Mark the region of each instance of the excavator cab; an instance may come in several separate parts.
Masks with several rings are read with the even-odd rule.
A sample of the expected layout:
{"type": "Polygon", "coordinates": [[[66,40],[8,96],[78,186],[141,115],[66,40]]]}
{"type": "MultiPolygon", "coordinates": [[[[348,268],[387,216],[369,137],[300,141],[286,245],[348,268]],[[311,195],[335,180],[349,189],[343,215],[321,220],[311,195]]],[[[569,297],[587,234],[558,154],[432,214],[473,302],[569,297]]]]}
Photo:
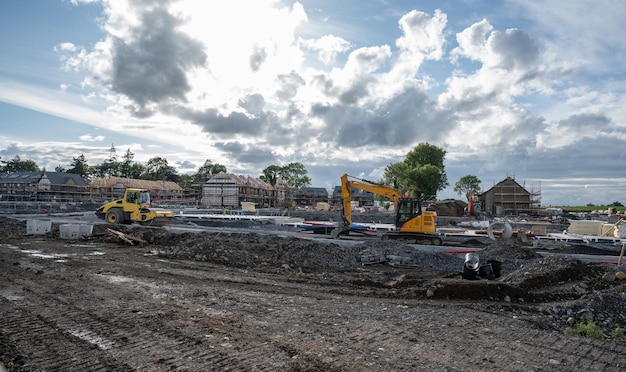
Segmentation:
{"type": "Polygon", "coordinates": [[[419,199],[400,199],[397,208],[396,220],[395,225],[397,228],[401,228],[405,223],[418,216],[422,215],[421,202],[419,199]]]}
{"type": "Polygon", "coordinates": [[[422,211],[421,199],[400,199],[397,206],[396,219],[395,225],[397,230],[398,236],[404,235],[411,236],[410,234],[428,234],[436,232],[436,212],[430,211],[422,211]]]}

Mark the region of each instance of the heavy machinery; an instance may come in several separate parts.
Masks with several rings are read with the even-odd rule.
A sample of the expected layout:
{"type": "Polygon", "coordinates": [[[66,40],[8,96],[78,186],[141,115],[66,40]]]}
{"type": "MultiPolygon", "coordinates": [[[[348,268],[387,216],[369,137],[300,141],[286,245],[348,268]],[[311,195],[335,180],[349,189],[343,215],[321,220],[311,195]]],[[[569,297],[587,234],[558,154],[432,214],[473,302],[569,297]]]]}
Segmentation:
{"type": "Polygon", "coordinates": [[[436,212],[432,211],[422,211],[421,199],[405,198],[401,192],[394,188],[387,186],[377,184],[373,182],[348,176],[345,173],[341,178],[342,220],[338,225],[336,229],[331,232],[331,236],[335,238],[348,234],[352,227],[351,194],[351,189],[358,189],[371,192],[385,197],[391,201],[396,205],[395,230],[384,233],[381,237],[382,240],[395,239],[405,240],[417,243],[425,244],[440,245],[443,243],[442,239],[436,232],[436,212]]]}
{"type": "Polygon", "coordinates": [[[109,202],[99,207],[96,212],[97,217],[111,224],[126,224],[135,222],[148,225],[163,225],[170,221],[174,216],[174,212],[172,211],[155,208],[151,208],[149,191],[144,189],[129,188],[125,190],[123,198],[109,202]]]}

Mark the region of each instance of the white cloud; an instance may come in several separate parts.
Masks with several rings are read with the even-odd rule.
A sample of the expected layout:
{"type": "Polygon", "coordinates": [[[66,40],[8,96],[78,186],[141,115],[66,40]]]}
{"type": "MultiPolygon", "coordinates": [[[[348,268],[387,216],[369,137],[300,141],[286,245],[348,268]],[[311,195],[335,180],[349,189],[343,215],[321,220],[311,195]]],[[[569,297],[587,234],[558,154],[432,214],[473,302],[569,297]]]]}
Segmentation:
{"type": "MultiPolygon", "coordinates": [[[[199,0],[142,2],[102,0],[104,16],[99,22],[105,37],[82,47],[69,40],[55,46],[67,69],[77,76],[87,75],[81,87],[74,82],[58,82],[54,91],[0,78],[0,100],[141,139],[141,148],[178,157],[171,161],[189,170],[209,158],[230,168],[258,174],[266,165],[302,161],[326,184],[351,168],[363,175],[380,175],[388,163],[399,161],[415,144],[426,142],[445,147],[451,176],[472,173],[495,180],[520,170],[557,182],[551,175],[561,172],[570,180],[579,175],[568,154],[585,144],[604,147],[604,151],[587,150],[576,158],[576,163],[590,165],[606,157],[621,158],[626,144],[626,89],[621,75],[606,79],[609,64],[622,72],[625,43],[618,31],[625,11],[604,0],[585,11],[584,3],[576,0],[570,5],[533,0],[508,2],[519,14],[531,14],[534,22],[500,26],[498,20],[475,18],[474,24],[439,9],[430,14],[416,9],[405,10],[384,27],[378,23],[389,14],[377,14],[366,22],[350,24],[350,30],[342,33],[335,14],[311,26],[307,9],[300,3],[269,0],[209,2],[199,0]],[[368,44],[351,40],[360,31],[366,35],[382,30],[385,42],[368,44]],[[552,159],[555,165],[544,164],[543,159],[552,159]]],[[[104,141],[102,136],[85,135],[81,141],[104,141]]]]}
{"type": "Polygon", "coordinates": [[[477,61],[483,61],[487,52],[486,44],[485,40],[493,28],[485,18],[481,21],[473,24],[457,34],[456,38],[458,46],[451,51],[451,55],[458,63],[458,57],[465,57],[477,61]]]}
{"type": "Polygon", "coordinates": [[[88,134],[79,136],[80,141],[91,142],[99,142],[104,140],[105,138],[105,136],[100,135],[94,136],[90,134],[88,134]]]}
{"type": "Polygon", "coordinates": [[[318,52],[318,57],[320,61],[326,65],[330,65],[334,63],[338,54],[348,51],[352,46],[350,43],[342,38],[331,35],[325,35],[317,39],[309,39],[307,40],[301,39],[300,44],[307,48],[318,52]]]}

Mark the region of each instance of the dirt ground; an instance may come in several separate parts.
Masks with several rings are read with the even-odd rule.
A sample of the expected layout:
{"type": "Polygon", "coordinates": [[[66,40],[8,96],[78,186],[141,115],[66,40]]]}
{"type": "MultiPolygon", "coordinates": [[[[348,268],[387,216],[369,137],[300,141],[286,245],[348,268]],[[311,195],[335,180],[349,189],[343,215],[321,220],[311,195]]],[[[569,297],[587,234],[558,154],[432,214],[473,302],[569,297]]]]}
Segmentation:
{"type": "MultiPolygon", "coordinates": [[[[61,240],[58,225],[45,235],[26,235],[26,222],[0,216],[0,370],[17,371],[275,371],[483,371],[489,369],[517,371],[564,370],[625,371],[626,365],[626,288],[623,265],[586,263],[559,255],[542,258],[537,249],[512,240],[497,240],[489,245],[473,245],[482,262],[490,261],[501,267],[498,278],[473,280],[463,279],[463,251],[431,251],[394,241],[321,239],[274,226],[249,224],[189,232],[133,226],[94,225],[93,234],[81,240],[61,240]],[[584,337],[570,332],[576,325],[592,321],[604,332],[601,338],[584,337]],[[124,234],[125,240],[107,231],[108,227],[124,234]]],[[[619,250],[561,244],[544,248],[557,253],[599,253],[617,256],[619,250]]]]}

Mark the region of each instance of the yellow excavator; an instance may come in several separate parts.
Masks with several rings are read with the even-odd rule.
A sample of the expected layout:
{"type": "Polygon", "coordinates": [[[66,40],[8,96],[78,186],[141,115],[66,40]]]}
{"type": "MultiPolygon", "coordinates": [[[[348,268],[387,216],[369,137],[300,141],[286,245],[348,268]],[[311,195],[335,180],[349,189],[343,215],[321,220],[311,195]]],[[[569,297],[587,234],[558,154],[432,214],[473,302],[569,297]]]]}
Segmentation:
{"type": "Polygon", "coordinates": [[[127,224],[135,222],[147,225],[156,225],[160,226],[169,223],[175,215],[173,211],[165,210],[151,207],[150,192],[144,189],[129,188],[125,190],[123,198],[105,204],[99,207],[96,211],[97,217],[111,224],[127,224]]]}
{"type": "Polygon", "coordinates": [[[382,240],[396,239],[409,241],[422,244],[441,245],[443,242],[439,234],[436,233],[436,212],[432,211],[422,211],[421,199],[405,198],[399,190],[388,186],[377,184],[373,182],[349,176],[345,173],[341,178],[342,220],[338,225],[331,233],[332,238],[338,238],[349,233],[352,228],[351,193],[351,189],[358,189],[374,193],[385,197],[394,203],[396,207],[395,230],[384,233],[381,237],[382,240]]]}

